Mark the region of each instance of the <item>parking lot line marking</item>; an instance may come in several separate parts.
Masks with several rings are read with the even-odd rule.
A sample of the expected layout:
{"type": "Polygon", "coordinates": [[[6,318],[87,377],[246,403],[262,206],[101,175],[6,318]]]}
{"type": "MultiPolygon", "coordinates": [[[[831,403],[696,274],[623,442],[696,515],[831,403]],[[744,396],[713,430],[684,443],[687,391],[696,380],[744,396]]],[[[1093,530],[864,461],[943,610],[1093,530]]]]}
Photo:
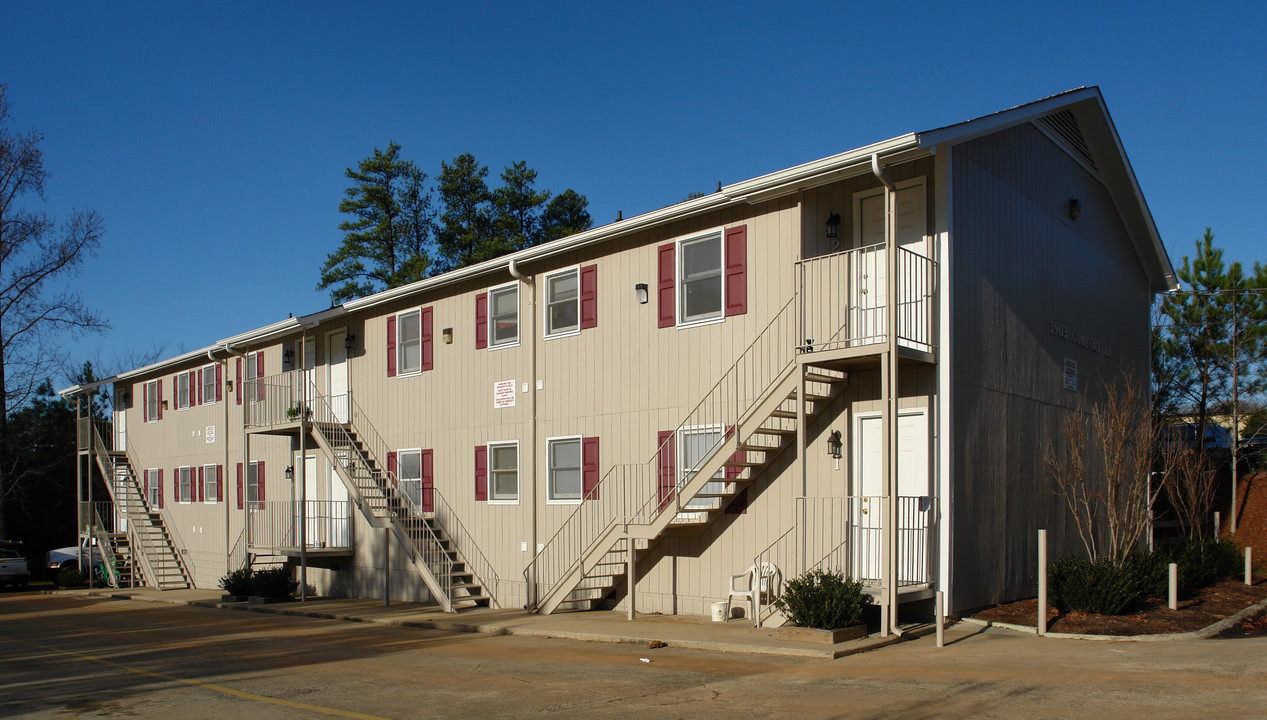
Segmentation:
{"type": "Polygon", "coordinates": [[[269,697],[217,684],[183,678],[130,666],[93,655],[89,653],[43,645],[19,639],[3,638],[10,642],[17,642],[34,648],[72,656],[88,661],[119,669],[134,674],[202,688],[244,699],[330,715],[361,720],[388,720],[384,717],[269,697]]]}

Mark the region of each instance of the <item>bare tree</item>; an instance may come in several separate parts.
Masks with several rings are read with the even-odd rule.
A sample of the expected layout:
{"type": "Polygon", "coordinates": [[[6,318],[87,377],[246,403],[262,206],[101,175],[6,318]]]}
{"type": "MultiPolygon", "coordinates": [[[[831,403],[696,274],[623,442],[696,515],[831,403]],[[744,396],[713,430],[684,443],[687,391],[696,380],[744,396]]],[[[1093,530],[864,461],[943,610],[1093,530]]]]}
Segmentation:
{"type": "Polygon", "coordinates": [[[1184,533],[1191,539],[1204,540],[1211,536],[1213,529],[1210,519],[1213,513],[1217,489],[1217,470],[1208,453],[1201,452],[1187,443],[1176,440],[1160,443],[1159,462],[1165,474],[1166,497],[1174,511],[1184,533]]]}
{"type": "Polygon", "coordinates": [[[55,348],[56,335],[63,332],[101,331],[109,326],[68,284],[98,248],[104,224],[95,210],[76,210],[61,224],[43,212],[22,205],[31,195],[41,200],[49,173],[44,169],[41,147],[42,135],[35,130],[24,134],[10,130],[10,115],[5,93],[7,86],[0,84],[0,390],[0,536],[5,535],[4,502],[14,489],[5,472],[11,470],[7,423],[10,413],[28,401],[39,384],[59,370],[60,355],[55,348]]]}
{"type": "Polygon", "coordinates": [[[1152,448],[1154,441],[1149,405],[1142,396],[1141,384],[1124,371],[1113,383],[1105,383],[1102,397],[1088,404],[1084,401],[1064,413],[1061,420],[1062,447],[1049,440],[1044,449],[1044,463],[1056,486],[1056,492],[1065,499],[1089,558],[1094,562],[1105,560],[1118,561],[1137,548],[1151,522],[1153,505],[1162,489],[1161,484],[1150,482],[1152,448]]]}

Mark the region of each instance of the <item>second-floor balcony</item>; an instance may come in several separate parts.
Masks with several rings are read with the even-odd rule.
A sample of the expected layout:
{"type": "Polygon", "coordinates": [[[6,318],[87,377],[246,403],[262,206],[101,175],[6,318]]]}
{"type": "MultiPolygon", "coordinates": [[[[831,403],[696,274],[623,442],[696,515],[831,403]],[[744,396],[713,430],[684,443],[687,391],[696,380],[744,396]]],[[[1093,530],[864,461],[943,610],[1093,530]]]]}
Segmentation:
{"type": "Polygon", "coordinates": [[[299,554],[301,545],[308,554],[340,555],[350,553],[353,546],[352,502],[345,500],[280,500],[276,501],[251,502],[248,511],[248,546],[252,552],[291,556],[299,554]]]}

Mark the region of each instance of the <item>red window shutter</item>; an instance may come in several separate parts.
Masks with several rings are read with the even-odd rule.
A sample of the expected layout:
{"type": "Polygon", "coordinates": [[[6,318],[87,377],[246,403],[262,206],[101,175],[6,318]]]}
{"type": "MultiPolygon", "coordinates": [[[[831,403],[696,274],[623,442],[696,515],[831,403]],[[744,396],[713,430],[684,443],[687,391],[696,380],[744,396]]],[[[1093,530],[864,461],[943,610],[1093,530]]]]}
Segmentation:
{"type": "Polygon", "coordinates": [[[242,403],[243,391],[242,385],[243,381],[243,359],[239,357],[236,360],[236,379],[235,386],[236,404],[241,405],[242,403]]]}
{"type": "Polygon", "coordinates": [[[217,402],[222,401],[222,388],[223,384],[222,373],[222,363],[215,363],[215,380],[216,392],[215,399],[217,402]]]}
{"type": "Polygon", "coordinates": [[[198,466],[198,474],[197,495],[196,500],[200,502],[205,502],[205,468],[202,466],[198,466]]]}
{"type": "Polygon", "coordinates": [[[660,509],[664,508],[673,496],[676,490],[675,431],[659,431],[657,438],[657,463],[659,478],[659,489],[660,509]]]}
{"type": "Polygon", "coordinates": [[[149,500],[150,474],[149,470],[143,470],[143,493],[144,503],[148,504],[149,500]]]}
{"type": "Polygon", "coordinates": [[[180,375],[173,375],[173,404],[179,409],[179,379],[180,375]]]}
{"type": "Polygon", "coordinates": [[[157,397],[158,420],[161,420],[163,416],[163,403],[162,378],[158,378],[156,381],[157,397]]]}
{"type": "Polygon", "coordinates": [[[240,510],[244,508],[244,473],[243,464],[239,462],[236,466],[237,507],[240,510]]]}
{"type": "Polygon", "coordinates": [[[598,486],[600,479],[599,452],[599,437],[584,437],[582,441],[582,497],[586,500],[597,500],[599,496],[598,486]]]}
{"type": "Polygon", "coordinates": [[[216,465],[216,495],[214,501],[218,503],[224,500],[223,477],[223,465],[216,465]]]}
{"type": "Polygon", "coordinates": [[[386,345],[387,363],[387,377],[395,377],[397,374],[397,355],[396,351],[397,345],[396,318],[394,315],[387,318],[387,341],[386,345]]]}
{"type": "Polygon", "coordinates": [[[389,477],[394,485],[398,484],[397,476],[398,470],[397,452],[389,450],[387,458],[387,472],[389,477]]]}
{"type": "Polygon", "coordinates": [[[726,508],[724,512],[727,514],[746,514],[748,503],[748,488],[746,487],[735,495],[731,502],[726,508]]]}
{"type": "Polygon", "coordinates": [[[257,464],[257,495],[258,502],[262,505],[266,498],[265,495],[265,462],[260,460],[257,464]]]}
{"type": "Polygon", "coordinates": [[[158,506],[160,509],[164,507],[164,495],[165,495],[163,487],[164,480],[163,475],[163,469],[159,468],[158,471],[158,506]]]}
{"type": "Polygon", "coordinates": [[[747,310],[746,257],[746,225],[725,230],[725,316],[732,316],[745,314],[747,310]]]}
{"type": "Polygon", "coordinates": [[[433,464],[433,449],[423,449],[421,453],[420,463],[421,469],[421,489],[422,511],[427,512],[434,512],[434,487],[433,464]]]}
{"type": "Polygon", "coordinates": [[[580,268],[580,328],[585,329],[597,327],[597,265],[588,265],[580,268]]]}
{"type": "Polygon", "coordinates": [[[487,347],[488,343],[488,293],[479,293],[475,299],[475,345],[477,349],[483,349],[487,347]]]}
{"type": "Polygon", "coordinates": [[[433,358],[434,346],[433,323],[433,307],[426,307],[421,310],[421,371],[428,371],[434,368],[433,358]]]}
{"type": "Polygon", "coordinates": [[[658,328],[673,327],[676,323],[676,292],[675,287],[676,265],[676,243],[669,243],[658,247],[658,328]]]}
{"type": "Polygon", "coordinates": [[[143,418],[144,422],[149,422],[150,418],[148,413],[149,409],[148,397],[149,391],[148,383],[143,383],[143,418]]]}
{"type": "Polygon", "coordinates": [[[488,468],[487,445],[480,445],[475,447],[475,499],[478,501],[486,501],[488,498],[488,468]]]}
{"type": "Polygon", "coordinates": [[[256,360],[257,364],[256,371],[256,400],[261,402],[264,398],[264,392],[265,390],[263,381],[264,377],[265,358],[264,351],[260,350],[256,355],[256,360]]]}

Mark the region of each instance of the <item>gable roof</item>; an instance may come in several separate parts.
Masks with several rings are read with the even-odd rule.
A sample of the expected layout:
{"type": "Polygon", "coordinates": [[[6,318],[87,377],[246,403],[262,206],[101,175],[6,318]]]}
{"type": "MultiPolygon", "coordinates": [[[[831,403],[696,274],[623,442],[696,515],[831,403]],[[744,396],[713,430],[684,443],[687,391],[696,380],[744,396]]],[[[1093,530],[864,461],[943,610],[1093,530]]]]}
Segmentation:
{"type": "Polygon", "coordinates": [[[1088,164],[1109,191],[1154,292],[1176,290],[1179,286],[1175,273],[1098,87],[1081,87],[991,114],[933,130],[911,133],[722,187],[716,192],[476,264],[377,293],[299,318],[294,317],[218,341],[213,345],[97,381],[89,386],[74,385],[59,392],[70,396],[110,382],[132,378],[186,363],[199,356],[234,352],[234,347],[247,347],[276,339],[341,315],[389,303],[411,295],[451,285],[516,266],[622,238],[641,231],[732,206],[763,202],[868,171],[874,159],[889,164],[944,151],[949,147],[1020,124],[1034,122],[1076,159],[1088,164]]]}

